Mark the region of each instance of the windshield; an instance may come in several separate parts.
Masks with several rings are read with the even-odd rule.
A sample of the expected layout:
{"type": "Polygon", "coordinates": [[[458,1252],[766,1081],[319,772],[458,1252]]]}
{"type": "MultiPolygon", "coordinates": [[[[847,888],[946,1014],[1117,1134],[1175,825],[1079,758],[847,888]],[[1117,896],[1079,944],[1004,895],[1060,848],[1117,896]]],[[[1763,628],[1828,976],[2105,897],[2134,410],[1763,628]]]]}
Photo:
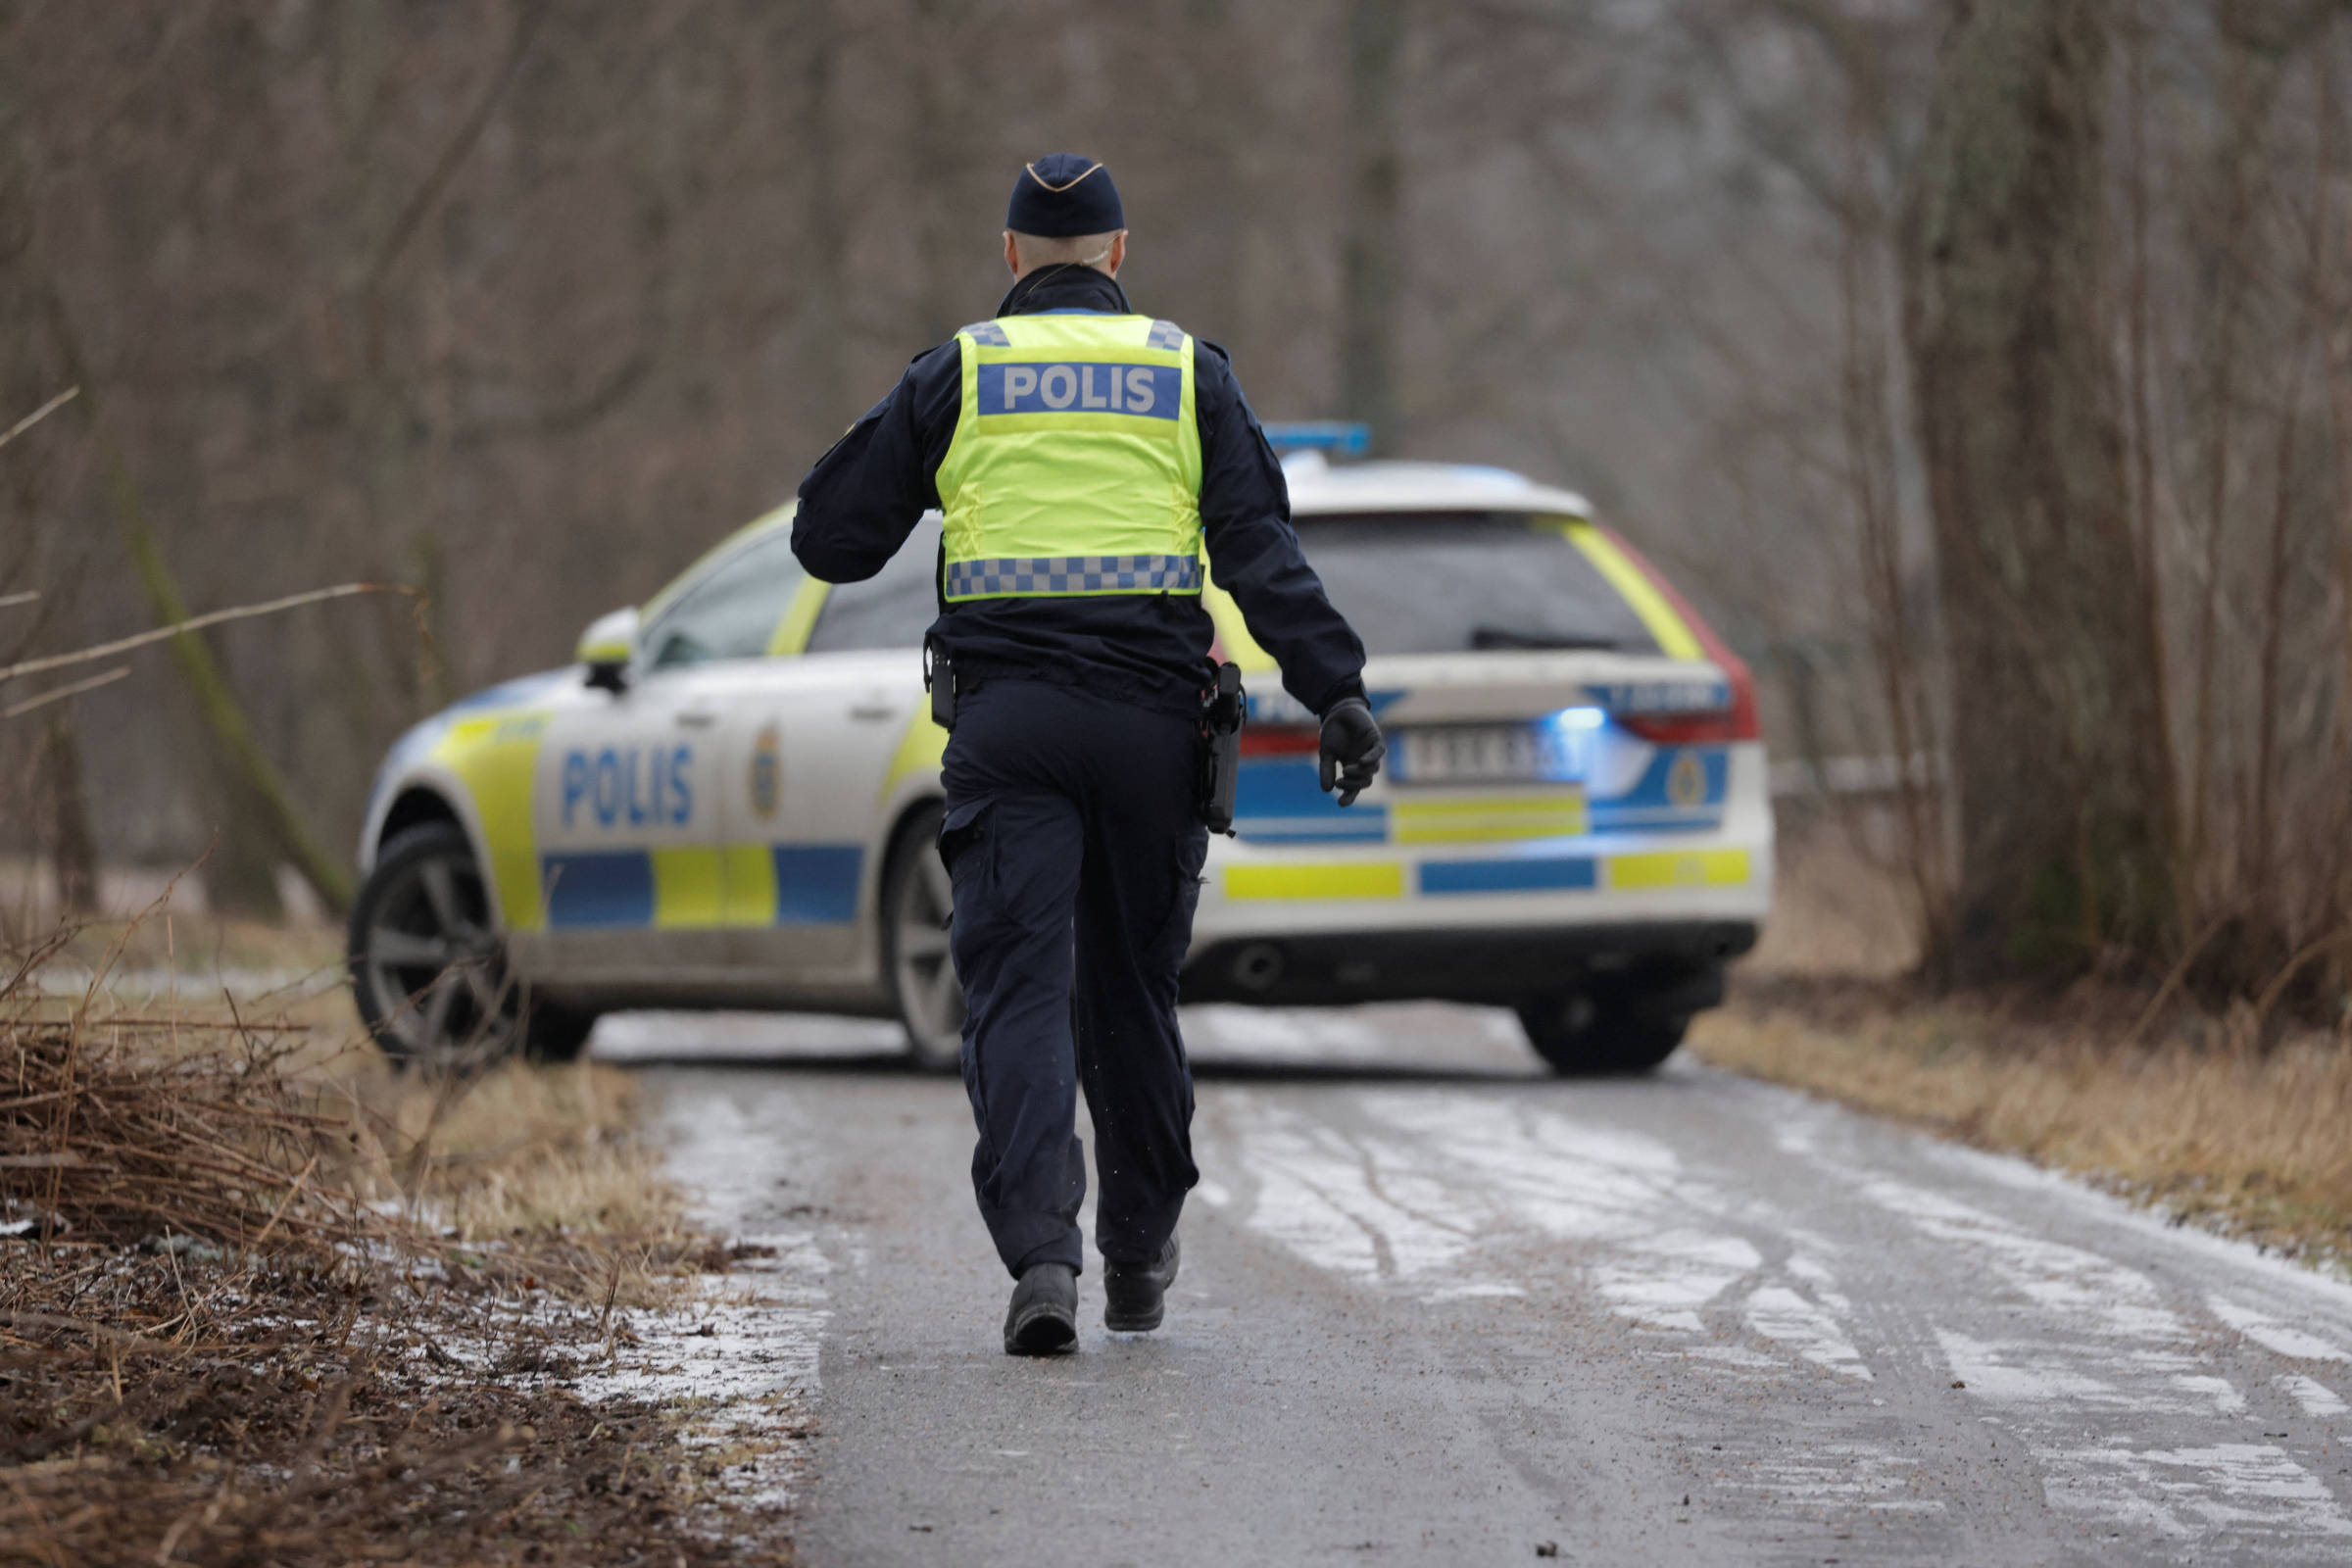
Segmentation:
{"type": "Polygon", "coordinates": [[[925,514],[906,543],[874,578],[830,587],[806,648],[808,653],[919,648],[938,612],[935,578],[942,532],[941,518],[935,514],[925,514]]]}
{"type": "Polygon", "coordinates": [[[1306,557],[1331,598],[1374,656],[1486,651],[1593,649],[1651,654],[1660,650],[1641,618],[1585,555],[1561,534],[1558,519],[1508,513],[1403,513],[1298,516],[1295,523],[1306,557]]]}
{"type": "Polygon", "coordinates": [[[646,631],[644,642],[655,669],[766,655],[774,632],[805,574],[791,553],[789,531],[779,528],[757,538],[723,560],[681,593],[646,631]]]}

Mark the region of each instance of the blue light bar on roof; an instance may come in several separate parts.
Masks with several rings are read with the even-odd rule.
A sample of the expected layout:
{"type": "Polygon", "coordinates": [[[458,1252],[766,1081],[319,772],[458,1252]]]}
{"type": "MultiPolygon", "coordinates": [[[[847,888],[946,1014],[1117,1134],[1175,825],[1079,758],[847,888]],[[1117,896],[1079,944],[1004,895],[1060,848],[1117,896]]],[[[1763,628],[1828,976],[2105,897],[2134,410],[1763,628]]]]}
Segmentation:
{"type": "Polygon", "coordinates": [[[1299,451],[1318,451],[1337,456],[1360,458],[1369,453],[1369,424],[1350,421],[1292,421],[1264,423],[1262,427],[1267,440],[1278,454],[1299,451]]]}

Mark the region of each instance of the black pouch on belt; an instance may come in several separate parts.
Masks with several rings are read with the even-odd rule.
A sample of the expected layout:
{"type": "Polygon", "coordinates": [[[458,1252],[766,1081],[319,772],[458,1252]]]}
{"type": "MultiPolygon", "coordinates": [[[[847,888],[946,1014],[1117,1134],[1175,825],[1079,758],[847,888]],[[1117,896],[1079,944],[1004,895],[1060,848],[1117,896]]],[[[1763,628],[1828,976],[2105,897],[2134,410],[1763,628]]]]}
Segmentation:
{"type": "Polygon", "coordinates": [[[956,689],[952,663],[943,652],[939,651],[934,640],[927,636],[923,646],[923,665],[925,686],[929,693],[931,718],[943,729],[952,730],[955,716],[956,689]]]}
{"type": "Polygon", "coordinates": [[[1204,696],[1200,732],[1198,795],[1202,819],[1212,832],[1232,835],[1238,780],[1239,737],[1247,716],[1246,697],[1238,665],[1226,662],[1218,666],[1215,685],[1204,696]]]}

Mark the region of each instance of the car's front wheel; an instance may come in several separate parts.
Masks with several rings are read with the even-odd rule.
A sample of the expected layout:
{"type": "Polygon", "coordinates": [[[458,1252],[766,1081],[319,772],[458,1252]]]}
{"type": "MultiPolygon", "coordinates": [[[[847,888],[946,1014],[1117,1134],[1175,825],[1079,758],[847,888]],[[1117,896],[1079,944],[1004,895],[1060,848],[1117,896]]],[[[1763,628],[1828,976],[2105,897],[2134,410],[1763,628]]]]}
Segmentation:
{"type": "Polygon", "coordinates": [[[959,1060],[964,1010],[963,997],[951,953],[949,926],[953,908],[953,883],[936,848],[945,808],[934,804],[917,810],[902,825],[889,857],[881,902],[881,932],[884,963],[894,1001],[915,1064],[931,1071],[954,1071],[959,1060]]]}
{"type": "Polygon", "coordinates": [[[348,929],[349,965],[358,1008],[370,1033],[394,1063],[448,1067],[481,1066],[521,1049],[536,1059],[566,1060],[580,1054],[595,1020],[592,1012],[531,1004],[508,974],[483,880],[466,834],[453,822],[433,822],[404,831],[387,843],[355,901],[348,929]]]}
{"type": "Polygon", "coordinates": [[[1582,990],[1533,999],[1516,1009],[1532,1046],[1555,1073],[1568,1077],[1646,1073],[1661,1065],[1681,1044],[1693,1014],[1722,1001],[1724,981],[1721,965],[1671,973],[1650,972],[1601,978],[1582,990]]]}

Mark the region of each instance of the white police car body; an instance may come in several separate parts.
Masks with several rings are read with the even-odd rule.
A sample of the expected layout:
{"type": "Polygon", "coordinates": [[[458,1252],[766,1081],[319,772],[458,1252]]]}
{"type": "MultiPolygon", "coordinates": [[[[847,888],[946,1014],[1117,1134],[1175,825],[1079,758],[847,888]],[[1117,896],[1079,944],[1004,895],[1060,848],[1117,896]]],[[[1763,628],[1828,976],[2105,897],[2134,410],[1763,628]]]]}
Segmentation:
{"type": "MultiPolygon", "coordinates": [[[[1331,467],[1308,455],[1290,460],[1293,508],[1309,560],[1367,643],[1366,686],[1391,742],[1387,771],[1345,811],[1317,788],[1314,730],[1221,592],[1209,592],[1222,655],[1242,664],[1251,691],[1234,838],[1213,841],[1185,983],[1190,998],[1292,1004],[1432,997],[1515,1005],[1539,1051],[1563,1070],[1642,1068],[1670,1053],[1690,1013],[1719,998],[1723,962],[1750,945],[1769,905],[1773,829],[1749,676],[1667,585],[1573,495],[1494,469],[1383,462],[1331,467]]],[[[935,515],[875,580],[833,587],[807,577],[790,555],[788,508],[740,530],[644,609],[604,617],[583,640],[581,663],[478,693],[409,732],[386,759],[368,810],[350,950],[361,1008],[387,1051],[410,1055],[525,1044],[542,1054],[570,1054],[600,1012],[638,1006],[749,1006],[898,1014],[920,1060],[952,1063],[961,1012],[947,954],[948,882],[933,851],[945,735],[929,721],[916,650],[934,612],[935,515]]]]}

